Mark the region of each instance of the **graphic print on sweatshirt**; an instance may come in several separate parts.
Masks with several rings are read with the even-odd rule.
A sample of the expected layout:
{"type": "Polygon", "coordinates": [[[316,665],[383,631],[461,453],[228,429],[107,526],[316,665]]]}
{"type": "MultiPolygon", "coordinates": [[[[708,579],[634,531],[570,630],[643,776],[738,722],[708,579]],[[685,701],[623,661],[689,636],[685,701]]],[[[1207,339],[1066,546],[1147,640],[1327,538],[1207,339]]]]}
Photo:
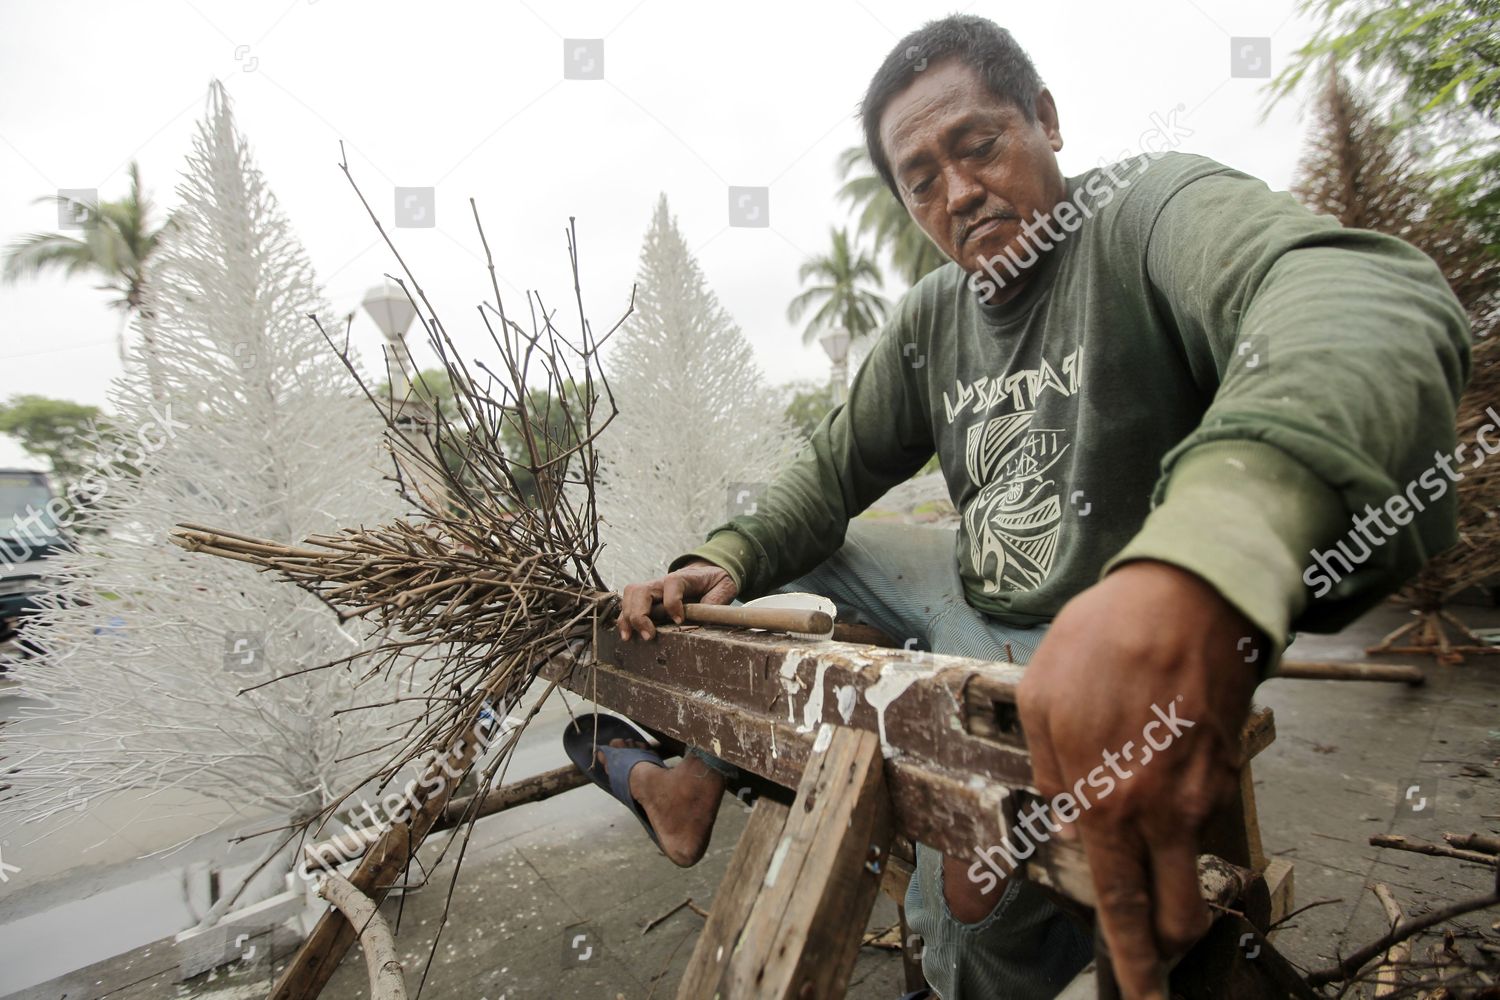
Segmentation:
{"type": "Polygon", "coordinates": [[[1071,426],[1058,426],[1055,417],[1067,417],[1066,424],[1073,424],[1079,353],[1076,349],[1055,368],[1044,358],[1037,368],[1016,370],[1000,378],[982,376],[967,384],[955,383],[955,397],[943,392],[946,416],[950,425],[970,419],[963,433],[964,469],[976,493],[962,511],[970,566],[983,582],[984,594],[1035,589],[1050,575],[1059,546],[1064,488],[1058,477],[1059,463],[1071,448],[1071,426]],[[1051,405],[1039,426],[1037,409],[1047,393],[1067,399],[1066,413],[1051,405]]]}

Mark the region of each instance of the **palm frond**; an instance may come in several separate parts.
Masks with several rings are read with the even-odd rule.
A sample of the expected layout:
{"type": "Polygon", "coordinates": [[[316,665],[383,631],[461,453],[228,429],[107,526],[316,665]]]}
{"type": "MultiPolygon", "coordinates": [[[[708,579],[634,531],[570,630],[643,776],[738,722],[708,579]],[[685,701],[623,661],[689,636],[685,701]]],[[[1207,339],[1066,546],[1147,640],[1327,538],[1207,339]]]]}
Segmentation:
{"type": "Polygon", "coordinates": [[[88,270],[94,266],[93,250],[85,241],[58,233],[29,233],[15,240],[5,250],[4,262],[0,269],[0,279],[7,283],[12,283],[24,277],[33,277],[50,270],[60,270],[69,277],[88,270]]]}

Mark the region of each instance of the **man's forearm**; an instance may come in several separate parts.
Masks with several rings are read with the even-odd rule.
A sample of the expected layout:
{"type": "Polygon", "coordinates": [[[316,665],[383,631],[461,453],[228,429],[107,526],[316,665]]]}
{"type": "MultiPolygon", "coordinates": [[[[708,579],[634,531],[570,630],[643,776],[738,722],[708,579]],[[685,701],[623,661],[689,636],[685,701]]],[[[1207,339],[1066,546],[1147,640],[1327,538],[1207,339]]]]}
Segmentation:
{"type": "Polygon", "coordinates": [[[1271,446],[1254,441],[1220,441],[1197,447],[1178,460],[1164,499],[1132,541],[1104,567],[1105,575],[1130,561],[1148,559],[1169,563],[1201,577],[1263,633],[1270,646],[1270,656],[1261,656],[1248,635],[1244,645],[1245,661],[1265,670],[1280,655],[1292,623],[1307,605],[1307,589],[1303,579],[1309,550],[1335,536],[1346,522],[1340,495],[1302,465],[1271,446]]]}

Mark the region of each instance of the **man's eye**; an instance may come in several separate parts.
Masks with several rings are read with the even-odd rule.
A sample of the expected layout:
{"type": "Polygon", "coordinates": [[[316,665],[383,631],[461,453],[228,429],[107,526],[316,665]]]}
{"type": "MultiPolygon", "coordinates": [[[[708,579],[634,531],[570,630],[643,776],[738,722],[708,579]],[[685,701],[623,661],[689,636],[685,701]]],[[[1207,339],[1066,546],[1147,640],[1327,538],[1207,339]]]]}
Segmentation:
{"type": "Polygon", "coordinates": [[[917,196],[924,194],[930,187],[932,182],[930,178],[926,178],[916,184],[912,185],[908,188],[910,194],[917,196]]]}
{"type": "Polygon", "coordinates": [[[996,140],[992,138],[973,146],[969,151],[967,155],[973,157],[981,157],[988,154],[993,148],[996,140]]]}

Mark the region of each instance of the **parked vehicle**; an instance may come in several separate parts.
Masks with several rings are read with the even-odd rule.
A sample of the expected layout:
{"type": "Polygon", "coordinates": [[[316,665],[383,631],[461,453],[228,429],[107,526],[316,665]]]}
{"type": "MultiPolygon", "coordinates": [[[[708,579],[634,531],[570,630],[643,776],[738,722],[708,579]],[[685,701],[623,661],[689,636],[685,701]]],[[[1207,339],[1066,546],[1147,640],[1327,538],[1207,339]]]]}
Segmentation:
{"type": "Polygon", "coordinates": [[[0,469],[0,645],[18,639],[24,618],[36,610],[35,600],[41,589],[48,556],[70,544],[55,517],[56,510],[47,508],[55,495],[45,474],[34,470],[0,469]]]}

